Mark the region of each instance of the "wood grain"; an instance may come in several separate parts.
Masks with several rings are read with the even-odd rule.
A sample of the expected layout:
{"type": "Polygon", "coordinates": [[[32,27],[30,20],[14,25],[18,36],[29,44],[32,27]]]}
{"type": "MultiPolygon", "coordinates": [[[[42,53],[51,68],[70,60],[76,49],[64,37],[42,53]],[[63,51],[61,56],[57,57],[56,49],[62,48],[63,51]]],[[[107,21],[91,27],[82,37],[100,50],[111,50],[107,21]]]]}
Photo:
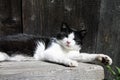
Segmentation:
{"type": "Polygon", "coordinates": [[[0,35],[7,35],[21,33],[22,32],[21,17],[21,0],[16,0],[18,1],[14,0],[0,0],[0,35]]]}

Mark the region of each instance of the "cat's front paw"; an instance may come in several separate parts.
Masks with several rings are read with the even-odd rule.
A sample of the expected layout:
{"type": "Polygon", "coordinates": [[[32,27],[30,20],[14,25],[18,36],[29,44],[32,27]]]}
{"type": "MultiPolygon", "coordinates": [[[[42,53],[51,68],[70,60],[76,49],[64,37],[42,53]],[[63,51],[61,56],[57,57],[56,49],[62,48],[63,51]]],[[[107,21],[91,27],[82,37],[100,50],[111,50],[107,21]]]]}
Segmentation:
{"type": "Polygon", "coordinates": [[[69,61],[67,65],[67,66],[72,67],[77,67],[78,66],[78,62],[76,61],[69,61]]]}
{"type": "Polygon", "coordinates": [[[97,58],[98,61],[106,65],[111,65],[112,63],[112,59],[108,56],[103,54],[99,54],[97,58]]]}

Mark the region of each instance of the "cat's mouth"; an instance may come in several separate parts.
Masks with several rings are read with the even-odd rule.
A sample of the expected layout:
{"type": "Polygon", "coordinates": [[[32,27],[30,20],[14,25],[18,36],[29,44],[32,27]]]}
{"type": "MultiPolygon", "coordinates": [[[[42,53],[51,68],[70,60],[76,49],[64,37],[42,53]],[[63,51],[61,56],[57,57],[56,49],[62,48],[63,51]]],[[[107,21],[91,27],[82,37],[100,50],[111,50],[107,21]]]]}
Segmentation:
{"type": "Polygon", "coordinates": [[[71,46],[68,44],[66,44],[66,47],[70,48],[71,46]]]}
{"type": "Polygon", "coordinates": [[[71,46],[67,44],[66,46],[69,47],[71,46]]]}

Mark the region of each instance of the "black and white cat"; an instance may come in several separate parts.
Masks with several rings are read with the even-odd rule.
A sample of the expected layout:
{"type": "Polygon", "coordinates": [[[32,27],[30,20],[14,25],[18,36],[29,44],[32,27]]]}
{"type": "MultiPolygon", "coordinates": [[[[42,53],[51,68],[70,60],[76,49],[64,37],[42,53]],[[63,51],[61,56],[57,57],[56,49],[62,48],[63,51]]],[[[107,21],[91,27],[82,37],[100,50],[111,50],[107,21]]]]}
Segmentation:
{"type": "Polygon", "coordinates": [[[109,56],[102,54],[96,54],[80,53],[81,48],[82,44],[82,41],[86,33],[86,30],[80,30],[80,31],[70,28],[69,27],[67,24],[62,24],[61,29],[61,30],[55,37],[49,38],[40,37],[31,35],[23,34],[16,35],[3,37],[0,38],[0,61],[7,61],[5,60],[12,61],[18,61],[31,60],[32,57],[34,61],[35,60],[43,60],[57,63],[72,67],[78,66],[78,62],[99,62],[105,64],[111,65],[112,64],[112,60],[109,56]]]}

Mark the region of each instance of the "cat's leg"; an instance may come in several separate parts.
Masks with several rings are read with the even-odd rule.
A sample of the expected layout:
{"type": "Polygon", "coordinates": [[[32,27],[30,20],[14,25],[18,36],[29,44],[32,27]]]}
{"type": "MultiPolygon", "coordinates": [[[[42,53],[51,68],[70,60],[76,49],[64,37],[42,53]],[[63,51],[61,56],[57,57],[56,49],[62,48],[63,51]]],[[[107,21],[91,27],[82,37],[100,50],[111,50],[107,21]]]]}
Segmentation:
{"type": "Polygon", "coordinates": [[[112,60],[109,56],[102,54],[95,54],[81,53],[71,53],[73,54],[69,54],[68,57],[71,59],[76,60],[82,62],[86,62],[97,63],[95,62],[100,63],[102,63],[106,65],[109,64],[107,65],[111,65],[112,64],[112,60]]]}
{"type": "Polygon", "coordinates": [[[44,58],[44,60],[56,63],[66,65],[64,66],[74,67],[78,66],[78,62],[74,60],[70,59],[66,57],[62,54],[52,53],[48,52],[50,53],[45,53],[44,58]]]}
{"type": "Polygon", "coordinates": [[[4,52],[0,52],[0,61],[2,61],[9,60],[9,56],[5,53],[4,52]]]}

